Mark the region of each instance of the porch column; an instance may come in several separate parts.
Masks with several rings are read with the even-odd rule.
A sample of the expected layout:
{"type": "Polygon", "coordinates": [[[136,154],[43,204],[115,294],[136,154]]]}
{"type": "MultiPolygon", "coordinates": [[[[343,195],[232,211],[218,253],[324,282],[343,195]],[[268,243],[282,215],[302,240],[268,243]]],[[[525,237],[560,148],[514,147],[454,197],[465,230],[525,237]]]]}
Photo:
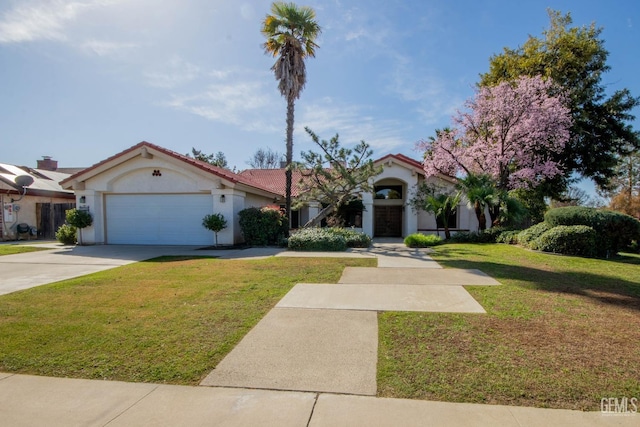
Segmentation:
{"type": "Polygon", "coordinates": [[[364,209],[362,215],[362,229],[364,233],[373,238],[374,226],[373,222],[374,214],[373,195],[374,194],[367,192],[362,195],[362,201],[364,209]]]}
{"type": "MultiPolygon", "coordinates": [[[[223,245],[233,245],[242,241],[242,237],[239,225],[239,218],[237,214],[240,210],[244,209],[244,204],[246,193],[239,191],[235,191],[230,188],[211,189],[213,204],[213,213],[218,213],[222,214],[227,222],[227,227],[218,233],[218,244],[223,245]]],[[[213,231],[212,234],[212,241],[214,241],[213,231]]]]}

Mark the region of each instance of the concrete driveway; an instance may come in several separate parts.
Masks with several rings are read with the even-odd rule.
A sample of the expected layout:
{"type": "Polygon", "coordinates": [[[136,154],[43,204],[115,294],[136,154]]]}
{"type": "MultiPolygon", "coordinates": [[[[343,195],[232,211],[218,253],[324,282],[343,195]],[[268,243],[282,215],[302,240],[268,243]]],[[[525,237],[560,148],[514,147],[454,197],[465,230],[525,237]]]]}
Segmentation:
{"type": "Polygon", "coordinates": [[[201,255],[206,254],[194,252],[199,247],[191,246],[144,246],[122,245],[101,245],[93,246],[62,247],[44,251],[24,253],[12,255],[0,256],[0,295],[89,274],[164,255],[182,255],[186,254],[201,255]]]}

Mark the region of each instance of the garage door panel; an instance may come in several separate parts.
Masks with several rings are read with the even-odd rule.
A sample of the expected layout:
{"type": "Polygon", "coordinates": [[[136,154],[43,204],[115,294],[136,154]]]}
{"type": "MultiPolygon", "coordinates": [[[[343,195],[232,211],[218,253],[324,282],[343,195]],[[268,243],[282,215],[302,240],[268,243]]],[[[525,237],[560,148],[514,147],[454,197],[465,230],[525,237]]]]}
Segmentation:
{"type": "Polygon", "coordinates": [[[202,217],[213,212],[212,196],[196,194],[158,194],[156,195],[107,195],[105,200],[106,216],[107,243],[112,244],[183,245],[208,245],[214,243],[213,234],[202,226],[202,217]]]}

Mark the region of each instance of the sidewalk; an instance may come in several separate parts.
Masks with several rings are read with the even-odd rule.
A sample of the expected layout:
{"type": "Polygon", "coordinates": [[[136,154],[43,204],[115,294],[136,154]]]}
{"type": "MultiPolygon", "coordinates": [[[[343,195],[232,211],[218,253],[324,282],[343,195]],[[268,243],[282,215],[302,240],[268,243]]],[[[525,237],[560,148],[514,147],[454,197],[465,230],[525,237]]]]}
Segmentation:
{"type": "MultiPolygon", "coordinates": [[[[428,250],[412,250],[398,244],[375,244],[369,251],[350,251],[347,256],[378,258],[378,268],[351,268],[345,270],[339,284],[297,284],[243,339],[198,387],[41,377],[0,373],[0,425],[17,426],[394,426],[629,426],[640,426],[640,415],[615,416],[592,412],[381,398],[376,397],[377,328],[377,310],[388,310],[484,312],[483,308],[463,289],[462,284],[500,285],[495,280],[476,270],[441,269],[428,255],[428,250]]],[[[296,256],[296,253],[259,251],[251,256],[296,256]]],[[[303,253],[302,256],[344,256],[336,253],[303,253]]],[[[232,252],[224,255],[235,258],[249,253],[232,252]]]]}
{"type": "Polygon", "coordinates": [[[640,414],[620,416],[578,411],[393,399],[348,395],[196,386],[192,387],[108,381],[54,378],[0,373],[0,425],[10,427],[29,426],[67,427],[76,426],[168,426],[272,426],[277,427],[430,426],[453,427],[461,426],[488,427],[544,427],[555,426],[580,427],[639,426],[640,414]]]}

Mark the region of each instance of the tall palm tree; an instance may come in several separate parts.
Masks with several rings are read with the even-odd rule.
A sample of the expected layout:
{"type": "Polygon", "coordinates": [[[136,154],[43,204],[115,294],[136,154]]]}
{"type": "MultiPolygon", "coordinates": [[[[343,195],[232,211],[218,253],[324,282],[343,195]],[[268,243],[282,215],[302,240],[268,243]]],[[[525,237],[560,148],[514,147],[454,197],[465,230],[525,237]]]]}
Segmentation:
{"type": "Polygon", "coordinates": [[[287,216],[291,222],[291,201],[293,142],[294,118],[294,105],[306,83],[306,70],[304,60],[308,57],[315,57],[315,49],[320,47],[314,42],[321,32],[321,28],[315,20],[315,13],[313,9],[305,6],[299,8],[295,3],[274,2],[271,7],[271,13],[265,17],[261,31],[267,40],[263,45],[266,53],[278,58],[272,67],[281,95],[287,100],[286,133],[286,211],[287,216]]]}

